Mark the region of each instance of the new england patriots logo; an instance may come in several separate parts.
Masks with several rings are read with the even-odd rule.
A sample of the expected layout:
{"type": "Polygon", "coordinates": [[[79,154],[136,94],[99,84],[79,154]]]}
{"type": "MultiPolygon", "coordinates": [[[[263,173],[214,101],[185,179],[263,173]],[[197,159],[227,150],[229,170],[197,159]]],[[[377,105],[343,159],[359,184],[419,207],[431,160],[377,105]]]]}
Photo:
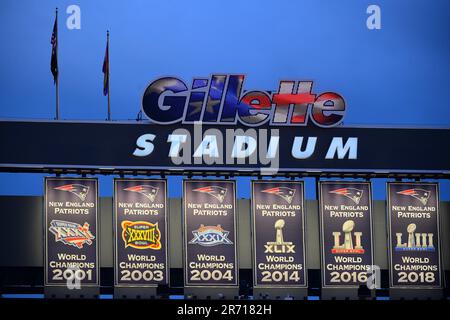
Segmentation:
{"type": "Polygon", "coordinates": [[[359,204],[360,201],[363,194],[363,190],[361,190],[354,188],[341,188],[335,190],[329,191],[329,193],[341,195],[346,197],[352,200],[354,203],[359,204]]]}
{"type": "Polygon", "coordinates": [[[290,204],[291,204],[293,198],[296,190],[294,189],[289,188],[285,187],[274,187],[276,188],[271,188],[263,190],[261,190],[261,192],[268,193],[276,195],[280,197],[290,204]]]}
{"type": "Polygon", "coordinates": [[[90,187],[79,184],[69,184],[65,185],[53,188],[56,190],[63,191],[64,191],[72,193],[77,196],[77,197],[83,201],[85,201],[87,195],[89,191],[89,188],[90,187]]]}
{"type": "Polygon", "coordinates": [[[192,190],[196,192],[206,193],[216,198],[217,199],[222,203],[226,195],[227,191],[227,189],[222,187],[216,186],[208,186],[204,187],[198,188],[192,190]]]}
{"type": "Polygon", "coordinates": [[[426,190],[420,189],[407,189],[396,193],[399,194],[409,196],[410,196],[418,200],[424,205],[426,205],[430,195],[430,192],[426,190]]]}
{"type": "Polygon", "coordinates": [[[126,191],[134,192],[139,193],[146,197],[153,203],[158,192],[159,188],[148,185],[137,185],[139,186],[135,186],[123,189],[126,191]]]}

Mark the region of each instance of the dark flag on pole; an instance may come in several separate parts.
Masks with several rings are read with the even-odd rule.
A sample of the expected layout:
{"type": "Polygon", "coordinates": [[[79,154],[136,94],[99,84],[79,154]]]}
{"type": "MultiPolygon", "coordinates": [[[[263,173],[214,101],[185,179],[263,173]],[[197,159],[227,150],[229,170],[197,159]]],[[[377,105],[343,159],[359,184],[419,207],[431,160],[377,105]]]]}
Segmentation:
{"type": "Polygon", "coordinates": [[[58,75],[59,77],[58,58],[58,35],[57,28],[58,14],[58,10],[56,7],[55,14],[55,18],[53,30],[51,40],[52,49],[51,58],[51,71],[53,75],[55,87],[56,95],[56,117],[55,117],[58,121],[60,115],[59,108],[59,82],[58,75]]]}
{"type": "Polygon", "coordinates": [[[51,59],[51,71],[53,75],[54,79],[54,83],[56,84],[58,77],[58,69],[57,48],[58,41],[57,24],[57,15],[56,15],[52,34],[51,41],[52,48],[51,59]]]}
{"type": "Polygon", "coordinates": [[[107,43],[105,55],[104,59],[103,66],[102,70],[104,74],[103,89],[103,93],[105,96],[109,94],[109,33],[108,31],[107,39],[107,43]]]}
{"type": "Polygon", "coordinates": [[[102,70],[104,74],[103,89],[103,94],[108,97],[108,101],[107,120],[109,121],[111,120],[111,116],[110,97],[110,90],[109,85],[110,87],[110,81],[109,76],[110,78],[109,61],[109,31],[107,31],[107,42],[105,55],[102,70]]]}

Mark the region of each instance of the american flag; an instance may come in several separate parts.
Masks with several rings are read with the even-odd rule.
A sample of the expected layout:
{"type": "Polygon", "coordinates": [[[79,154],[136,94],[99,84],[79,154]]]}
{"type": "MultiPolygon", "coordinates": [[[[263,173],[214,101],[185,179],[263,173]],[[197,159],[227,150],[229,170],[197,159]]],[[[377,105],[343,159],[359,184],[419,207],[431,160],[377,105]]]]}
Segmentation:
{"type": "Polygon", "coordinates": [[[54,79],[54,83],[56,83],[58,76],[58,70],[57,51],[57,44],[58,40],[57,33],[57,15],[56,15],[52,34],[51,41],[52,48],[51,59],[51,71],[53,75],[54,79]]]}

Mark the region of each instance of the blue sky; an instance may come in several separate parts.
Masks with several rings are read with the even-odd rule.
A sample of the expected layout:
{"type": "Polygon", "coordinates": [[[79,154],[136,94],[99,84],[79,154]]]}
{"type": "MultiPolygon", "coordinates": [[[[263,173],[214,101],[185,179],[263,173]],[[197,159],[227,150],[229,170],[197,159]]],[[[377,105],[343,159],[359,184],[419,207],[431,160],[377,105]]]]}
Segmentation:
{"type": "MultiPolygon", "coordinates": [[[[344,1],[322,0],[268,1],[260,0],[238,1],[136,1],[60,1],[2,0],[0,4],[0,36],[2,43],[0,54],[0,118],[31,118],[50,119],[54,117],[54,89],[50,66],[50,41],[55,7],[59,7],[59,54],[61,117],[65,119],[106,119],[106,99],[102,94],[102,63],[104,55],[107,29],[111,32],[110,54],[112,118],[116,120],[135,119],[140,107],[140,100],[147,83],[160,76],[172,74],[188,81],[195,76],[206,76],[214,72],[247,74],[246,89],[276,89],[279,79],[313,79],[315,92],[334,91],[344,95],[347,105],[346,124],[432,126],[450,127],[450,37],[449,1],[401,0],[380,1],[348,0],[344,1]],[[377,4],[381,7],[382,30],[368,30],[366,26],[368,4],[377,4]],[[81,30],[69,30],[66,26],[66,8],[74,3],[81,8],[81,30]]],[[[0,174],[0,194],[40,195],[43,191],[42,174],[0,174]]],[[[101,177],[101,195],[112,195],[111,177],[101,177]]],[[[170,178],[170,196],[180,196],[180,178],[170,178]]],[[[238,196],[248,198],[248,179],[239,179],[238,196]]],[[[442,181],[440,198],[450,200],[450,187],[448,181],[442,181]]],[[[383,182],[376,182],[374,199],[383,199],[385,194],[383,182]]],[[[307,197],[314,197],[314,184],[307,181],[307,197]]]]}

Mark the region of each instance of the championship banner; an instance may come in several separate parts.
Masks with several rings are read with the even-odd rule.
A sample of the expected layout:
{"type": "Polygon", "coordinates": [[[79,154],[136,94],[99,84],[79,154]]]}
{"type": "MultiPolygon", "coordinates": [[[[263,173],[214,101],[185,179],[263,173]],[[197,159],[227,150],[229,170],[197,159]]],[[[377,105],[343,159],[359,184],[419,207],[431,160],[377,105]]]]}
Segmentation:
{"type": "Polygon", "coordinates": [[[184,278],[185,286],[238,286],[238,266],[236,244],[237,239],[235,181],[213,180],[183,180],[183,200],[184,246],[184,278]]]}
{"type": "Polygon", "coordinates": [[[153,287],[169,283],[167,240],[168,234],[167,211],[167,180],[131,179],[114,179],[114,214],[115,248],[114,255],[115,277],[115,286],[132,287],[153,287]]]}
{"type": "Polygon", "coordinates": [[[442,278],[440,248],[439,207],[439,191],[437,183],[389,182],[387,186],[388,196],[389,250],[390,262],[390,287],[397,288],[422,288],[426,289],[441,288],[443,282],[442,278]]]}
{"type": "Polygon", "coordinates": [[[96,178],[57,178],[45,177],[45,198],[44,202],[45,214],[45,285],[52,286],[91,286],[99,286],[98,248],[97,244],[98,234],[97,216],[98,212],[98,183],[96,178]]]}
{"type": "Polygon", "coordinates": [[[320,213],[321,237],[322,287],[334,288],[351,287],[355,288],[367,284],[368,272],[372,269],[373,261],[372,216],[372,205],[371,186],[370,182],[348,182],[322,181],[319,183],[320,189],[320,213]]]}
{"type": "Polygon", "coordinates": [[[305,228],[304,205],[304,187],[302,181],[252,181],[252,199],[253,257],[253,274],[255,287],[307,287],[307,278],[305,252],[305,228]]]}

